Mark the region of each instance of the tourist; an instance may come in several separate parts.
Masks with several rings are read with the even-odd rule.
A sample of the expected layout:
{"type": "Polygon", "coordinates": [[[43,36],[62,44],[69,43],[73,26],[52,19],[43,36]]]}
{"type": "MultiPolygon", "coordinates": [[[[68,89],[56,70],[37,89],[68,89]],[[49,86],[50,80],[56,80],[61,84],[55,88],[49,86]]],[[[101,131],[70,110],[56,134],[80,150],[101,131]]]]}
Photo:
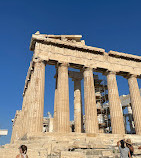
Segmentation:
{"type": "Polygon", "coordinates": [[[16,157],[17,158],[28,158],[27,154],[26,156],[27,150],[27,146],[23,145],[22,144],[19,148],[20,155],[19,153],[16,157]]]}
{"type": "Polygon", "coordinates": [[[129,148],[131,157],[132,157],[134,150],[132,143],[130,139],[128,139],[124,142],[126,142],[126,146],[129,148]]]}
{"type": "Polygon", "coordinates": [[[125,141],[123,140],[121,140],[117,142],[117,146],[119,147],[120,154],[120,158],[128,158],[128,154],[129,156],[129,158],[131,158],[130,152],[128,147],[125,146],[125,141]]]}

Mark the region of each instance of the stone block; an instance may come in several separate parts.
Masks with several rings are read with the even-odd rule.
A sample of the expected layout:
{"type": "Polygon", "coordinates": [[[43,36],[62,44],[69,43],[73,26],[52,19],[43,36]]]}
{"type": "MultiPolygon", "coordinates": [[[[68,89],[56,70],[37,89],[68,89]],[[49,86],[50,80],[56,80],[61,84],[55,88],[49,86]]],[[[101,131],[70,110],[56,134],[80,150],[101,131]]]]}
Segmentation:
{"type": "Polygon", "coordinates": [[[84,154],[79,152],[74,152],[65,151],[61,152],[61,158],[85,158],[85,155],[84,154]]]}
{"type": "Polygon", "coordinates": [[[113,155],[112,151],[102,151],[102,156],[106,157],[113,156],[113,155]]]}

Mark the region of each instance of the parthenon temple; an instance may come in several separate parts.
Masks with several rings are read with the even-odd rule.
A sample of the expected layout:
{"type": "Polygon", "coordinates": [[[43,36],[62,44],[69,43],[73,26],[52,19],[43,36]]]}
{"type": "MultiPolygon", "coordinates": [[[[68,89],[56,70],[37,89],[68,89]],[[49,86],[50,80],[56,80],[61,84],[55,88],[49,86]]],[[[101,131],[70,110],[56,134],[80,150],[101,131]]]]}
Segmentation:
{"type": "MultiPolygon", "coordinates": [[[[141,78],[141,57],[134,55],[113,51],[106,52],[104,49],[95,47],[87,46],[84,40],[81,40],[82,36],[80,35],[53,35],[41,34],[39,31],[32,35],[30,46],[30,50],[33,51],[33,57],[26,77],[23,96],[22,110],[17,111],[13,122],[13,129],[11,139],[11,143],[16,144],[25,143],[27,146],[35,142],[41,143],[43,147],[42,148],[44,155],[53,155],[59,158],[80,157],[87,156],[78,149],[88,149],[94,152],[95,150],[100,149],[99,154],[104,157],[104,153],[110,152],[109,156],[116,156],[116,140],[124,138],[130,138],[137,146],[141,144],[141,101],[140,92],[137,80],[141,78]],[[44,102],[45,80],[45,71],[46,65],[54,65],[56,69],[56,73],[53,75],[56,81],[54,93],[54,112],[53,116],[50,115],[47,120],[44,116],[44,102]],[[127,79],[130,93],[128,96],[119,96],[118,87],[116,77],[118,75],[127,79]],[[69,87],[69,78],[71,78],[74,84],[74,120],[70,122],[69,87]],[[128,107],[128,114],[130,125],[130,131],[127,131],[126,126],[126,117],[123,112],[125,107],[128,107]],[[84,112],[82,106],[82,80],[84,80],[84,112]],[[94,73],[100,73],[106,78],[106,82],[94,73]],[[131,99],[125,103],[125,97],[131,99]],[[44,127],[47,124],[49,126],[47,131],[44,127]],[[111,150],[106,147],[111,145],[111,150]],[[69,68],[73,68],[73,70],[69,70],[69,68]],[[48,146],[52,143],[52,147],[48,146]]],[[[41,148],[39,148],[39,149],[41,153],[41,148]]],[[[31,155],[31,157],[37,157],[31,155]]]]}

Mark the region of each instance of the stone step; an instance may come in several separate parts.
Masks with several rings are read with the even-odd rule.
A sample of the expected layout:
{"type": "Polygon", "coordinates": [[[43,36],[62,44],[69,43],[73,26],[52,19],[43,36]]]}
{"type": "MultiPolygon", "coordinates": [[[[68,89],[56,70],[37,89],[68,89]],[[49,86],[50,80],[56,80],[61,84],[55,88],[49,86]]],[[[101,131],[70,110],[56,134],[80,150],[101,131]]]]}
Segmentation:
{"type": "Polygon", "coordinates": [[[44,140],[42,141],[46,140],[59,141],[63,141],[61,140],[66,141],[87,141],[85,142],[94,141],[99,141],[97,142],[101,141],[106,144],[111,144],[111,143],[115,145],[116,144],[118,140],[125,138],[125,139],[130,138],[134,144],[135,143],[141,144],[141,136],[135,135],[120,135],[104,134],[98,134],[100,135],[92,134],[86,134],[84,133],[79,135],[75,134],[60,134],[52,133],[48,133],[48,136],[46,133],[44,136],[36,137],[38,138],[32,137],[30,137],[30,139],[37,140],[37,139],[40,140],[44,140]]]}
{"type": "Polygon", "coordinates": [[[87,154],[80,152],[74,151],[76,152],[62,151],[61,154],[61,158],[119,158],[119,155],[115,155],[108,151],[106,151],[102,153],[91,154],[87,154]]]}
{"type": "MultiPolygon", "coordinates": [[[[42,149],[38,150],[28,149],[28,154],[29,158],[47,158],[48,155],[47,150],[42,149]]],[[[0,158],[15,158],[18,153],[18,150],[14,149],[16,150],[13,149],[12,150],[10,149],[2,149],[4,150],[0,149],[0,158]]]]}
{"type": "MultiPolygon", "coordinates": [[[[13,148],[17,149],[21,144],[24,144],[28,146],[28,149],[32,149],[34,146],[34,149],[47,148],[49,150],[53,150],[57,151],[57,150],[59,151],[63,149],[67,150],[70,149],[88,149],[92,148],[91,149],[95,148],[96,150],[96,148],[99,149],[105,149],[110,150],[110,148],[118,148],[115,146],[111,146],[113,145],[107,146],[100,144],[95,144],[93,143],[92,145],[92,142],[88,144],[85,142],[81,142],[77,141],[73,143],[65,142],[56,142],[52,143],[51,141],[51,143],[45,142],[37,142],[39,143],[32,141],[27,143],[23,142],[22,142],[14,144],[8,144],[3,147],[6,148],[13,148]]],[[[137,149],[139,147],[134,145],[134,147],[136,150],[135,151],[139,152],[141,151],[137,149]]]]}
{"type": "MultiPolygon", "coordinates": [[[[131,137],[130,135],[120,136],[122,135],[101,134],[100,135],[96,134],[66,134],[58,134],[52,133],[50,134],[38,137],[30,137],[30,139],[26,140],[27,139],[17,141],[13,144],[8,144],[0,148],[0,158],[14,158],[18,152],[18,147],[23,144],[27,145],[28,149],[28,154],[30,158],[77,158],[82,158],[80,157],[87,158],[101,158],[118,158],[119,156],[119,151],[117,146],[116,145],[118,140],[125,138],[127,138],[126,139],[131,137]]],[[[134,144],[135,151],[134,153],[136,158],[141,158],[141,150],[138,149],[138,146],[141,145],[141,136],[134,135],[133,134],[131,139],[134,144]]]]}
{"type": "MultiPolygon", "coordinates": [[[[49,157],[60,158],[68,158],[70,155],[70,158],[76,158],[74,157],[81,158],[81,157],[86,158],[97,157],[106,158],[110,157],[117,158],[119,157],[119,153],[118,150],[110,149],[76,149],[73,151],[64,151],[64,148],[56,149],[59,151],[55,152],[55,150],[48,152],[48,149],[41,148],[37,148],[35,149],[33,145],[33,149],[28,148],[28,154],[30,158],[45,158],[49,157]]],[[[10,158],[15,157],[18,153],[18,149],[10,148],[0,148],[0,158],[10,158]]],[[[135,156],[133,157],[141,157],[141,151],[139,149],[135,149],[135,156]]]]}

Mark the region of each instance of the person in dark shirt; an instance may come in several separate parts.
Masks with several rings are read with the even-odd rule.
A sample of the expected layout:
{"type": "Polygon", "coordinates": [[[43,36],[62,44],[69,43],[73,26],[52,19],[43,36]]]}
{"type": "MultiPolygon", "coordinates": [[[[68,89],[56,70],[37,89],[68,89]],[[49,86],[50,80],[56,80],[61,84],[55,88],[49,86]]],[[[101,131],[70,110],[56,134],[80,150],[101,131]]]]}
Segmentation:
{"type": "Polygon", "coordinates": [[[128,146],[130,152],[131,158],[134,152],[134,148],[130,139],[128,139],[125,141],[127,148],[128,146]]]}
{"type": "Polygon", "coordinates": [[[129,158],[131,158],[130,152],[128,147],[125,146],[125,141],[123,140],[121,140],[117,142],[117,146],[119,147],[120,154],[120,158],[128,158],[128,154],[129,156],[129,158]]]}

